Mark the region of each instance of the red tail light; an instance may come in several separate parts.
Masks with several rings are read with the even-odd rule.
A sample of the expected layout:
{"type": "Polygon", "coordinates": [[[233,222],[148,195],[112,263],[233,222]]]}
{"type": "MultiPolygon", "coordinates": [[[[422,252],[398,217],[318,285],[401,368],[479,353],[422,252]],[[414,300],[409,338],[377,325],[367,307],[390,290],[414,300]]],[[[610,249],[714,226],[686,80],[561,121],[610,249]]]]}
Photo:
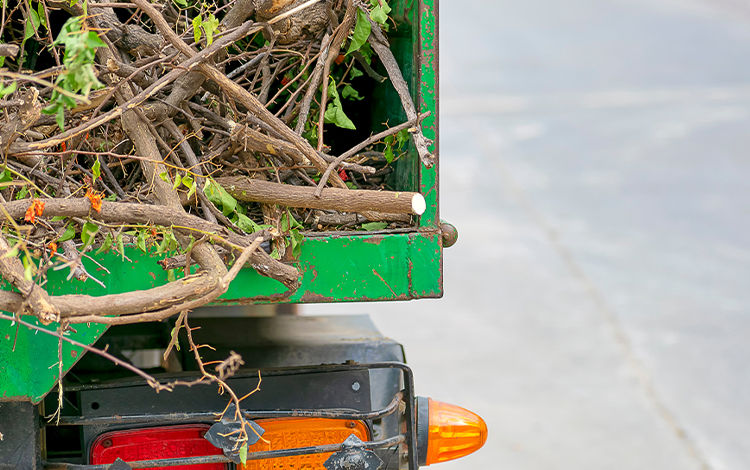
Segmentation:
{"type": "MultiPolygon", "coordinates": [[[[92,464],[111,464],[119,457],[126,462],[146,460],[222,455],[222,451],[214,446],[203,437],[209,426],[205,425],[183,425],[164,427],[110,432],[98,437],[92,447],[90,460],[92,464]]],[[[175,467],[154,467],[154,469],[207,470],[225,470],[225,464],[208,464],[206,465],[191,465],[175,467]]]]}

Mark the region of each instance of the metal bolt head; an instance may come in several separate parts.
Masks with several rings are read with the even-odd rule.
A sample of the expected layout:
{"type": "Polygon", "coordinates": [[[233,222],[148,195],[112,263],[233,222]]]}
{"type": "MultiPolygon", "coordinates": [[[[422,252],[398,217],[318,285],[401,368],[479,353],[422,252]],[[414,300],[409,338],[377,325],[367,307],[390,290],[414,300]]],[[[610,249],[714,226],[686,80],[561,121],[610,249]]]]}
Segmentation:
{"type": "Polygon", "coordinates": [[[362,385],[358,382],[354,382],[351,386],[352,390],[355,391],[355,392],[360,390],[361,386],[362,385]]]}
{"type": "Polygon", "coordinates": [[[106,448],[110,447],[114,444],[113,443],[111,439],[106,439],[102,442],[101,446],[106,448]]]}
{"type": "Polygon", "coordinates": [[[443,222],[440,226],[441,234],[443,242],[443,247],[446,248],[453,246],[457,242],[458,238],[458,231],[455,226],[448,223],[443,222]]]}

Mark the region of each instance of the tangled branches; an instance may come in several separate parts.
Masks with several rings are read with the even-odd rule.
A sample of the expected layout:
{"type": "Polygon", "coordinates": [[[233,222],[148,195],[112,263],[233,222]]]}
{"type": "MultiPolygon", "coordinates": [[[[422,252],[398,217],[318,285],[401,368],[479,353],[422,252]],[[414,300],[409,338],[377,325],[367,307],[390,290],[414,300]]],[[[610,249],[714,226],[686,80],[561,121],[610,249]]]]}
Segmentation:
{"type": "Polygon", "coordinates": [[[370,230],[410,226],[425,209],[421,194],[393,191],[388,177],[399,159],[407,158],[411,147],[427,167],[435,162],[419,126],[425,115],[418,114],[383,30],[399,26],[389,19],[387,2],[352,0],[236,0],[207,3],[178,0],[157,4],[142,0],[119,4],[81,1],[27,0],[3,5],[0,32],[0,78],[0,149],[3,159],[0,175],[0,206],[4,222],[0,243],[0,274],[18,292],[0,291],[0,310],[37,316],[43,322],[118,324],[159,320],[216,299],[246,261],[262,274],[285,284],[289,295],[298,287],[298,273],[294,266],[305,232],[364,228],[370,230]],[[48,270],[69,269],[69,280],[102,282],[87,272],[81,260],[89,250],[123,252],[126,245],[170,255],[164,263],[173,282],[153,289],[99,297],[49,295],[43,287],[48,270]],[[370,135],[381,123],[371,123],[374,89],[386,79],[375,71],[377,61],[398,94],[407,120],[370,135]],[[192,261],[200,270],[191,275],[192,261]]]}

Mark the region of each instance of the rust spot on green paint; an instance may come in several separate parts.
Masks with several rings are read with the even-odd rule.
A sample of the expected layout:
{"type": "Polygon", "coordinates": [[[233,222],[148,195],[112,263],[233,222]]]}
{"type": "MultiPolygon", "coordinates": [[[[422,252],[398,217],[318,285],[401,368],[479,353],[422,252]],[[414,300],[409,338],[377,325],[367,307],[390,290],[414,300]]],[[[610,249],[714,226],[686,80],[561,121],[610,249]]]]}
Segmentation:
{"type": "Polygon", "coordinates": [[[366,238],[362,241],[369,244],[380,245],[381,243],[384,239],[384,237],[380,235],[376,235],[371,237],[366,238]]]}
{"type": "Polygon", "coordinates": [[[331,302],[336,299],[333,297],[329,297],[319,294],[308,291],[300,298],[300,302],[309,302],[313,303],[320,302],[331,302]]]}

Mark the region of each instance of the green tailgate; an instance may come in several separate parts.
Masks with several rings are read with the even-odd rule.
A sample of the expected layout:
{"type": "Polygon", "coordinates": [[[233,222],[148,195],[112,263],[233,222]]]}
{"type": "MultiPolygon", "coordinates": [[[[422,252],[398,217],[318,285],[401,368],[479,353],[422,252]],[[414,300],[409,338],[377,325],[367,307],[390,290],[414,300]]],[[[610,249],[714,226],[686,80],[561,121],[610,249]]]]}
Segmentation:
{"type": "MultiPolygon", "coordinates": [[[[407,158],[398,160],[394,173],[396,189],[422,192],[427,202],[427,211],[420,217],[418,227],[409,232],[373,234],[341,233],[317,236],[304,240],[300,258],[294,261],[302,276],[300,288],[290,296],[285,295],[286,288],[279,282],[261,276],[252,269],[243,269],[220,301],[227,304],[267,302],[269,297],[278,297],[278,302],[300,303],[403,300],[440,297],[442,293],[442,246],[438,205],[438,164],[428,170],[420,164],[414,151],[407,158]]],[[[438,65],[437,4],[435,0],[395,0],[391,15],[398,25],[389,32],[389,40],[420,111],[433,114],[422,122],[425,136],[435,140],[433,151],[437,154],[438,65]]],[[[0,400],[27,399],[38,402],[54,387],[58,379],[58,338],[0,319],[0,400]]],[[[161,256],[144,254],[133,249],[126,249],[131,262],[123,261],[115,254],[102,254],[96,258],[109,272],[84,259],[87,269],[108,287],[103,288],[92,282],[67,281],[63,272],[52,273],[46,286],[51,295],[75,294],[104,295],[151,288],[167,283],[167,275],[156,262],[161,256]]],[[[399,123],[406,120],[397,95],[387,81],[375,88],[374,123],[399,123]]],[[[78,324],[75,332],[65,335],[84,344],[93,344],[106,330],[106,326],[98,324],[78,324]]],[[[64,341],[62,348],[63,371],[67,372],[82,355],[83,350],[64,341]]],[[[41,326],[34,317],[24,317],[25,321],[41,326]]],[[[58,324],[43,327],[54,332],[58,324]]]]}

